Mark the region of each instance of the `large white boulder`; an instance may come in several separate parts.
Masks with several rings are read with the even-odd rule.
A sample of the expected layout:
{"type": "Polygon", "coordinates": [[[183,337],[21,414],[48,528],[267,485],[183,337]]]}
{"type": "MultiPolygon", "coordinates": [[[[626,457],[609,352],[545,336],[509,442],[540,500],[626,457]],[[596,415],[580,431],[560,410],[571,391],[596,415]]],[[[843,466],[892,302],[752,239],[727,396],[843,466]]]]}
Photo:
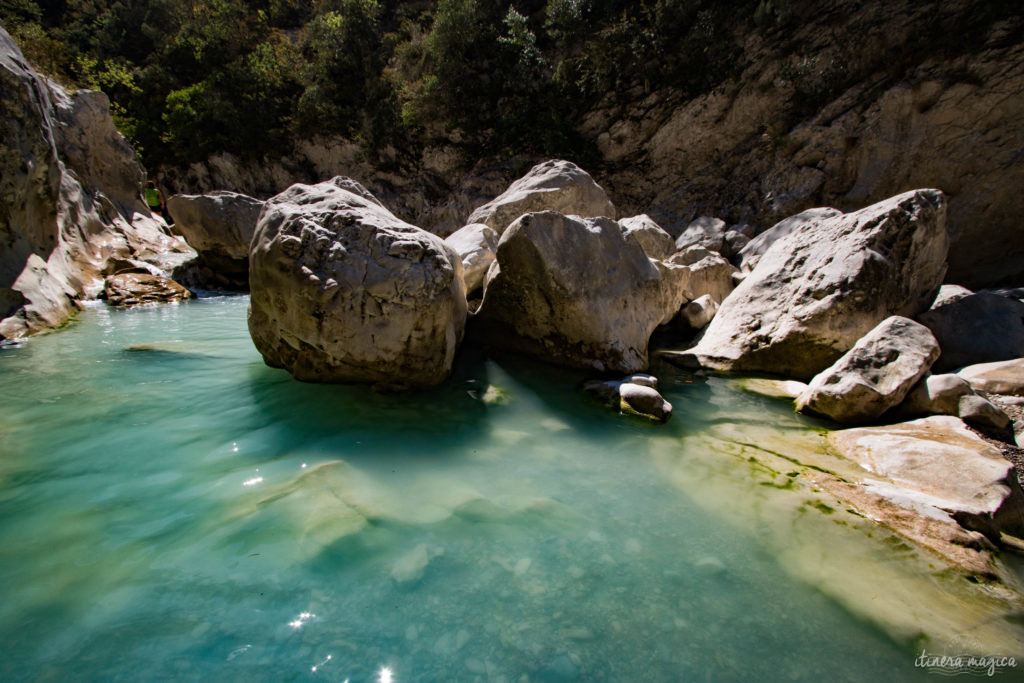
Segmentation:
{"type": "Polygon", "coordinates": [[[571,162],[560,160],[551,160],[535,166],[523,177],[517,180],[503,193],[491,201],[477,208],[468,218],[467,224],[483,223],[502,234],[511,223],[524,214],[543,211],[554,211],[567,215],[576,215],[584,217],[615,217],[615,208],[605,192],[588,173],[571,162]]]}
{"type": "Polygon", "coordinates": [[[1024,356],[1024,302],[989,292],[979,292],[963,296],[942,298],[927,311],[917,316],[919,321],[930,328],[940,343],[942,354],[936,364],[938,370],[952,370],[969,365],[1014,359],[1024,356]]]}
{"type": "Polygon", "coordinates": [[[939,354],[939,345],[928,328],[907,318],[894,316],[885,320],[857,342],[854,347],[828,368],[815,376],[797,401],[797,410],[825,416],[841,423],[851,424],[867,422],[875,419],[891,408],[900,404],[914,386],[926,373],[939,354]]]}
{"type": "Polygon", "coordinates": [[[495,230],[483,224],[477,223],[465,226],[445,238],[445,242],[451,246],[460,257],[463,268],[463,275],[467,295],[471,294],[483,286],[487,270],[494,261],[499,235],[495,230]]]}
{"type": "Polygon", "coordinates": [[[459,255],[438,237],[398,219],[358,184],[344,177],[313,185],[295,185],[266,202],[251,246],[249,332],[268,365],[286,368],[299,380],[325,382],[361,382],[388,388],[422,387],[439,383],[449,374],[457,346],[463,334],[467,308],[459,255]]]}
{"type": "Polygon", "coordinates": [[[830,365],[880,322],[891,315],[913,316],[929,305],[945,274],[948,240],[945,223],[945,197],[938,189],[907,192],[861,210],[812,223],[779,239],[764,253],[757,266],[725,301],[695,348],[665,356],[683,363],[721,369],[761,371],[808,379],[830,365]]]}
{"type": "Polygon", "coordinates": [[[496,264],[489,271],[483,302],[476,317],[483,339],[493,345],[522,351],[556,363],[607,371],[632,372],[643,370],[648,364],[648,342],[655,327],[672,319],[686,299],[678,277],[680,269],[649,259],[637,239],[622,231],[618,223],[608,218],[579,218],[549,211],[524,215],[510,226],[498,244],[496,264]]]}

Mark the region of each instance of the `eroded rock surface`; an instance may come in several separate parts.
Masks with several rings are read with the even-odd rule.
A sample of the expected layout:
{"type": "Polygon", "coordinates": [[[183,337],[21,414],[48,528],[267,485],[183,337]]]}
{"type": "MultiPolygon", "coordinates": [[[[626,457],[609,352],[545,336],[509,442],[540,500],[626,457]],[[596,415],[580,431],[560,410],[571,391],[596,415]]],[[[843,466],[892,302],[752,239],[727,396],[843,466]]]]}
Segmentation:
{"type": "Polygon", "coordinates": [[[440,383],[448,374],[466,322],[466,301],[460,256],[440,238],[399,220],[356,183],[344,177],[311,186],[298,184],[267,201],[251,246],[249,329],[255,345],[269,365],[288,369],[298,380],[326,382],[362,382],[390,388],[419,387],[440,383]]]}
{"type": "Polygon", "coordinates": [[[152,216],[140,197],[145,174],[133,150],[117,131],[110,116],[108,99],[101,92],[81,91],[69,94],[57,85],[40,77],[28,64],[8,34],[0,28],[0,140],[5,152],[0,159],[0,278],[0,338],[15,338],[62,324],[77,311],[79,300],[96,297],[102,291],[104,275],[114,271],[116,262],[130,261],[164,274],[196,255],[181,239],[171,235],[161,220],[152,216]]]}
{"type": "Polygon", "coordinates": [[[110,276],[106,279],[102,296],[110,305],[124,307],[155,303],[164,303],[189,299],[193,297],[193,293],[178,283],[168,278],[148,273],[120,273],[110,276]]]}

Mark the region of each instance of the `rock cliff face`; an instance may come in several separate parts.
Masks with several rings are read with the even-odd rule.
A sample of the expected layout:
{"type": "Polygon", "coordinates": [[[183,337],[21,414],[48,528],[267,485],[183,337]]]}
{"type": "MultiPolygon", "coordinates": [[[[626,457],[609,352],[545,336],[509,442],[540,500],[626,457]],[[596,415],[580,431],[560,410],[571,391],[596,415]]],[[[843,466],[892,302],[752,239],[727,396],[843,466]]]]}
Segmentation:
{"type": "MultiPolygon", "coordinates": [[[[828,206],[850,212],[915,187],[936,187],[948,195],[951,244],[947,281],[977,287],[1024,279],[1024,194],[1018,190],[1024,183],[1024,95],[1024,54],[1019,25],[995,24],[978,36],[950,35],[945,43],[916,45],[923,28],[941,22],[956,26],[956,13],[973,11],[959,3],[925,4],[902,0],[882,4],[841,0],[809,11],[787,27],[754,31],[738,28],[733,38],[741,50],[734,64],[742,71],[712,92],[691,98],[669,88],[647,91],[640,87],[591,111],[580,124],[580,132],[595,143],[605,164],[585,163],[623,216],[644,212],[673,235],[699,216],[718,216],[734,224],[746,221],[765,228],[806,208],[828,206]],[[885,58],[892,46],[904,46],[907,51],[885,58]]],[[[222,156],[175,175],[183,190],[202,191],[226,187],[268,197],[296,180],[310,182],[340,174],[364,179],[372,192],[404,219],[444,236],[461,227],[472,209],[495,197],[537,159],[482,160],[469,169],[448,146],[427,149],[401,174],[383,171],[360,159],[355,144],[324,140],[301,142],[280,158],[247,165],[222,156]]]]}
{"type": "Polygon", "coordinates": [[[108,99],[102,93],[85,91],[69,94],[54,83],[45,81],[28,64],[8,34],[0,28],[0,338],[15,338],[62,324],[77,310],[77,301],[97,296],[103,287],[103,277],[124,266],[143,267],[156,273],[166,272],[195,255],[187,244],[169,233],[164,223],[150,215],[140,196],[145,174],[134,152],[116,130],[110,116],[108,99]]]}

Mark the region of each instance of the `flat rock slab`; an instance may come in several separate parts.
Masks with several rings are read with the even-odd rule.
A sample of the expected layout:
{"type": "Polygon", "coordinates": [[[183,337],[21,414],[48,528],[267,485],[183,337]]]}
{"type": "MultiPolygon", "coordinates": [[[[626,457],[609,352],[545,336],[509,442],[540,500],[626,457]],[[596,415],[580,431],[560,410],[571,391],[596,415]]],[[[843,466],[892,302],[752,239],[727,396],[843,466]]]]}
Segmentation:
{"type": "Polygon", "coordinates": [[[902,487],[930,496],[935,507],[949,512],[961,525],[997,538],[1001,530],[1018,536],[1024,525],[1024,500],[1012,464],[1003,458],[1000,452],[969,430],[960,419],[949,416],[935,416],[894,425],[848,429],[832,432],[828,437],[830,444],[845,457],[859,464],[865,469],[902,487]]]}
{"type": "Polygon", "coordinates": [[[991,393],[1024,396],[1024,358],[1017,358],[1011,360],[977,364],[962,368],[957,374],[969,382],[974,389],[991,393]]]}

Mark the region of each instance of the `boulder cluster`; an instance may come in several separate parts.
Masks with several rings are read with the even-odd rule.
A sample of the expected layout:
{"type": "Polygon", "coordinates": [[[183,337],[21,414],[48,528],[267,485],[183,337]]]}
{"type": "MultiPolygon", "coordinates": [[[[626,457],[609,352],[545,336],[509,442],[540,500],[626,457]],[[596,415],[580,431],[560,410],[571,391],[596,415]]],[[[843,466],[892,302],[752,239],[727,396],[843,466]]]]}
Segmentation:
{"type": "MultiPolygon", "coordinates": [[[[445,380],[464,333],[476,343],[532,355],[542,359],[607,375],[640,373],[649,366],[649,341],[656,328],[676,320],[695,329],[705,325],[735,286],[741,272],[721,254],[690,238],[700,224],[677,241],[644,214],[617,220],[615,206],[591,176],[569,161],[549,161],[536,166],[499,196],[472,212],[464,226],[444,240],[398,219],[356,181],[341,177],[315,185],[296,185],[265,202],[255,228],[248,259],[251,300],[249,326],[253,340],[269,365],[289,369],[298,379],[327,382],[362,382],[385,388],[420,388],[445,380]]],[[[615,383],[613,406],[662,422],[672,409],[656,392],[656,381],[626,381],[615,383]]]]}

